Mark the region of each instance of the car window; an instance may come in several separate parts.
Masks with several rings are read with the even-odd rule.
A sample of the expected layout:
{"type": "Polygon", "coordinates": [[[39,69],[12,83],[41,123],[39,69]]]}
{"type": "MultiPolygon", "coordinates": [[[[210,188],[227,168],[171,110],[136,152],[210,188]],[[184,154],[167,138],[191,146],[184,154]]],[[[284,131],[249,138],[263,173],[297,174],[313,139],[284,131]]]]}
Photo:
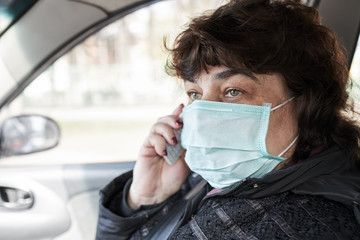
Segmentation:
{"type": "MultiPolygon", "coordinates": [[[[0,36],[23,14],[37,1],[35,0],[0,0],[0,36]]],[[[1,81],[2,85],[0,89],[0,101],[4,97],[6,93],[16,85],[16,81],[12,78],[2,59],[0,57],[0,65],[1,81]]]]}
{"type": "Polygon", "coordinates": [[[177,105],[184,101],[184,94],[179,82],[165,73],[164,68],[166,62],[167,54],[163,46],[164,35],[170,44],[182,27],[190,17],[200,13],[207,9],[218,7],[224,1],[214,0],[192,1],[184,0],[160,2],[132,13],[109,25],[96,34],[90,37],[58,60],[34,80],[14,102],[6,109],[7,115],[30,114],[40,114],[53,118],[60,125],[62,136],[59,144],[55,149],[23,156],[8,157],[1,160],[0,164],[4,165],[76,163],[89,163],[121,161],[132,161],[136,159],[139,148],[149,131],[152,124],[161,116],[170,114],[177,105]]]}
{"type": "Polygon", "coordinates": [[[0,37],[6,29],[14,22],[30,7],[37,1],[35,0],[4,0],[0,1],[0,37]]]}

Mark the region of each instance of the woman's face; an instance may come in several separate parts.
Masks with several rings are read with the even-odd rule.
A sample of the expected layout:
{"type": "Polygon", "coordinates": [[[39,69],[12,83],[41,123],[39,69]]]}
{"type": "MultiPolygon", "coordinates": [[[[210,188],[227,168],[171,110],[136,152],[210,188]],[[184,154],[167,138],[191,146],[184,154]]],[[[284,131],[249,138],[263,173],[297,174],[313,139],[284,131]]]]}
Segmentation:
{"type": "MultiPolygon", "coordinates": [[[[265,103],[271,103],[273,108],[291,97],[287,92],[285,87],[279,75],[275,74],[269,75],[254,75],[255,79],[243,73],[235,71],[225,67],[210,67],[208,72],[202,71],[198,78],[194,79],[195,82],[185,81],[185,89],[190,99],[190,103],[195,100],[202,100],[243,104],[256,105],[262,106],[265,103]]],[[[295,109],[296,101],[294,100],[271,112],[267,137],[266,136],[267,152],[273,155],[279,155],[293,141],[297,134],[297,118],[295,109]]],[[[289,158],[292,154],[295,145],[286,152],[282,157],[289,158]]]]}

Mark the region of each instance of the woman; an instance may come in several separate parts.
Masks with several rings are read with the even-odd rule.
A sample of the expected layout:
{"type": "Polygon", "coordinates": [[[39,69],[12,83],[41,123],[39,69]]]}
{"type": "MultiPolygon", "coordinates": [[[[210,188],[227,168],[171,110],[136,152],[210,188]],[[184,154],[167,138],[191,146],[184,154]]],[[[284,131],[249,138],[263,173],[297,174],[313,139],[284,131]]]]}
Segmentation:
{"type": "Polygon", "coordinates": [[[321,25],[318,11],[294,0],[233,0],[212,13],[193,19],[186,30],[177,37],[173,48],[169,49],[172,57],[168,64],[168,73],[183,79],[190,102],[185,108],[181,105],[170,115],[159,119],[152,128],[140,151],[134,170],[117,178],[102,191],[97,239],[222,239],[360,239],[360,173],[359,127],[349,118],[352,108],[348,103],[347,85],[348,75],[345,58],[333,32],[321,25]],[[166,145],[176,146],[180,144],[176,134],[180,128],[182,132],[181,144],[186,150],[172,166],[163,159],[168,154],[166,145]]]}

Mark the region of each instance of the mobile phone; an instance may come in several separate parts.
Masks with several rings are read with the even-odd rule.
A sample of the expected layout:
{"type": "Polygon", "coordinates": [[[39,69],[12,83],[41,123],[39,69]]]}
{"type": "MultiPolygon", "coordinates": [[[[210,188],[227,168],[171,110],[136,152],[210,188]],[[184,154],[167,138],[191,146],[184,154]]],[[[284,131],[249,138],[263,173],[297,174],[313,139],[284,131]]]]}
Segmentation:
{"type": "Polygon", "coordinates": [[[179,158],[185,149],[182,147],[181,142],[181,130],[183,129],[177,129],[179,130],[174,130],[175,136],[178,142],[177,144],[173,146],[167,143],[166,146],[167,155],[165,156],[164,157],[164,158],[169,165],[173,165],[179,158]]]}

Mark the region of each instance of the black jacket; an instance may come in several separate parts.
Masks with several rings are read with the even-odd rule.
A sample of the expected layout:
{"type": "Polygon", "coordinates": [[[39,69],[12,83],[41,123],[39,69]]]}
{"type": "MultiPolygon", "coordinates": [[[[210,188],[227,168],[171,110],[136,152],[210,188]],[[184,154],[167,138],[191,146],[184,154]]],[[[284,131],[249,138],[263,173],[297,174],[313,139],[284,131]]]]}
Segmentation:
{"type": "Polygon", "coordinates": [[[346,157],[340,149],[335,146],[293,166],[272,172],[259,179],[249,178],[223,191],[209,195],[211,189],[209,185],[204,186],[194,197],[186,201],[182,198],[202,179],[194,173],[190,175],[180,191],[161,204],[149,206],[143,206],[137,211],[131,210],[126,204],[126,194],[131,182],[132,172],[126,173],[117,178],[101,191],[100,209],[96,240],[117,239],[146,239],[152,235],[154,240],[171,225],[174,230],[169,238],[174,239],[360,239],[360,171],[346,168],[346,157]]]}

